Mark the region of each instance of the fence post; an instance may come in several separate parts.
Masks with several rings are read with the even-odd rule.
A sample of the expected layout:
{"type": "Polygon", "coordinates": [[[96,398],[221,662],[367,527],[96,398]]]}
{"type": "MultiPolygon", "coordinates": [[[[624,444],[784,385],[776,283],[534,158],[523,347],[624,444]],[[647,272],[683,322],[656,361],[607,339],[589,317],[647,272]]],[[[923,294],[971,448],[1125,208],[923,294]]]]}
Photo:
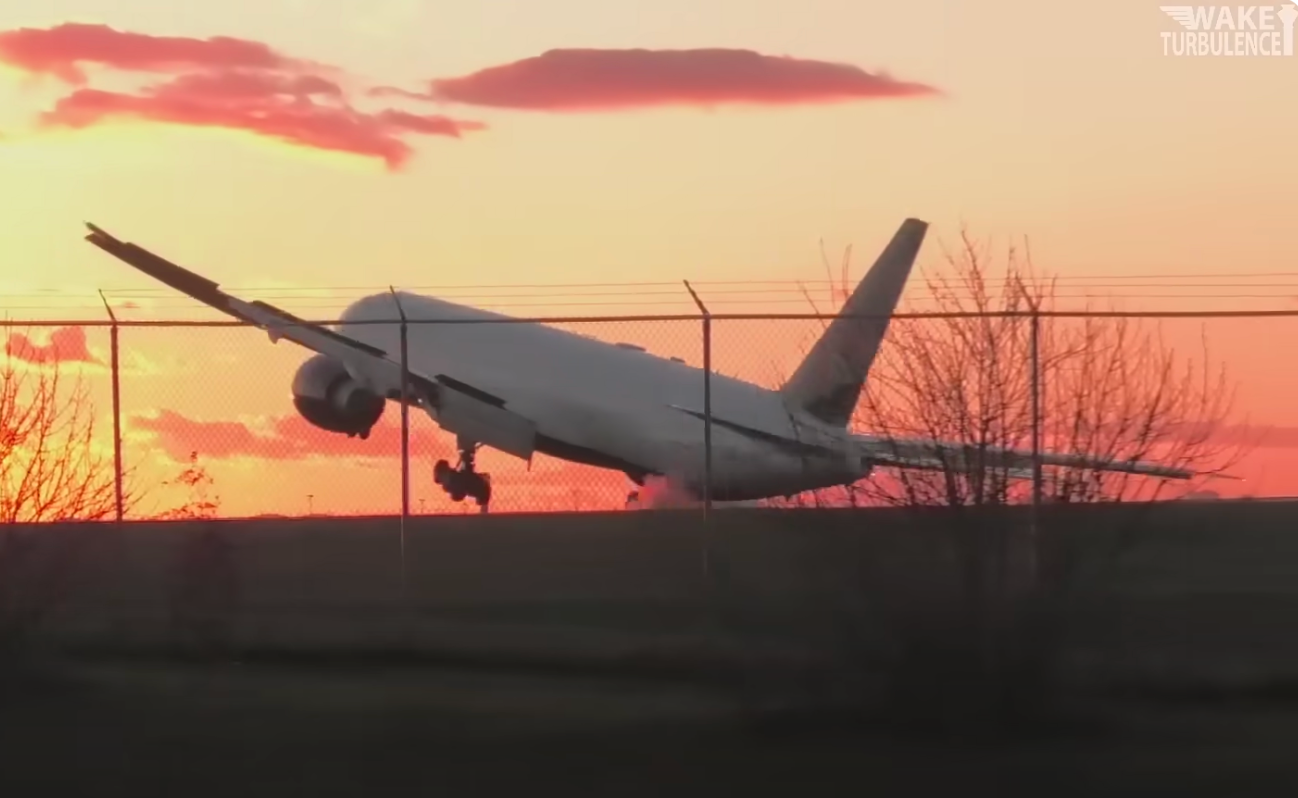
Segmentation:
{"type": "Polygon", "coordinates": [[[1036,579],[1039,539],[1040,512],[1043,496],[1042,440],[1042,405],[1041,386],[1040,333],[1041,315],[1034,302],[1030,319],[1030,367],[1032,443],[1032,510],[1030,532],[1031,540],[1029,550],[1029,578],[1034,584],[1036,579]]]}
{"type": "Polygon", "coordinates": [[[401,375],[400,400],[401,410],[401,508],[399,529],[400,545],[401,580],[402,590],[404,594],[406,580],[405,535],[410,503],[409,432],[409,384],[408,349],[408,322],[400,299],[394,287],[390,285],[390,290],[400,317],[400,353],[401,375]]]}
{"type": "Polygon", "coordinates": [[[111,394],[113,425],[114,477],[115,503],[115,521],[120,524],[124,518],[124,475],[122,445],[120,394],[120,362],[119,325],[114,312],[101,289],[99,293],[110,320],[110,358],[111,394]]]}
{"type": "Polygon", "coordinates": [[[702,317],[704,386],[704,448],[705,452],[704,475],[704,519],[709,517],[712,507],[713,458],[712,441],[711,385],[712,377],[712,352],[711,317],[710,312],[686,279],[685,286],[699,309],[702,317]]]}

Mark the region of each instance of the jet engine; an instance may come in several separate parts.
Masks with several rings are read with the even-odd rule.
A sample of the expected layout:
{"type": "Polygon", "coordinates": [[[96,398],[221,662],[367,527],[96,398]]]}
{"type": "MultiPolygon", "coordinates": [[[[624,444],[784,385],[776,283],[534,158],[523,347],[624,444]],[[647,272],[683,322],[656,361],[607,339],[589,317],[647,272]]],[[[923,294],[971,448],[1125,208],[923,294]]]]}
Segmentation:
{"type": "Polygon", "coordinates": [[[348,373],[343,364],[324,355],[315,355],[300,365],[293,379],[292,388],[294,405],[301,416],[316,427],[354,437],[366,438],[383,413],[386,403],[385,399],[365,389],[348,373]]]}

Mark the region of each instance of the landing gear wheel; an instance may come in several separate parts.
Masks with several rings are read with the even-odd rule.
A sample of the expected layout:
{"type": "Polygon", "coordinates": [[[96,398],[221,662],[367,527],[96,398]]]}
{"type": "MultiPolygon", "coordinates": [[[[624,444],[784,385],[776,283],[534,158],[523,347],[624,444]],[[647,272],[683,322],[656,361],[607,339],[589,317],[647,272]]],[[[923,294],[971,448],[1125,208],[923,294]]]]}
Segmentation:
{"type": "Polygon", "coordinates": [[[491,496],[491,486],[488,474],[475,474],[473,490],[469,495],[473,498],[479,507],[482,513],[487,513],[491,496]]]}
{"type": "Polygon", "coordinates": [[[483,513],[487,512],[491,496],[491,487],[488,475],[479,473],[474,470],[477,443],[460,441],[460,461],[457,468],[452,468],[447,460],[438,460],[434,466],[434,481],[444,489],[452,501],[459,502],[468,497],[473,498],[483,513]]]}

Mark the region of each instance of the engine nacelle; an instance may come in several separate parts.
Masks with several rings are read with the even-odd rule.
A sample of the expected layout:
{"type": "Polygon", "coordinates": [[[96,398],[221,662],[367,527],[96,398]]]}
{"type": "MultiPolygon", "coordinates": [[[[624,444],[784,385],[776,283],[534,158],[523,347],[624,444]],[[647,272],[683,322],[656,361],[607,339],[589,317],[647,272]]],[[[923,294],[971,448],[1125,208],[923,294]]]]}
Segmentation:
{"type": "Polygon", "coordinates": [[[303,363],[296,372],[292,384],[293,401],[298,413],[314,426],[333,432],[366,438],[383,413],[386,403],[385,399],[365,389],[349,375],[342,363],[323,355],[315,355],[303,363]]]}

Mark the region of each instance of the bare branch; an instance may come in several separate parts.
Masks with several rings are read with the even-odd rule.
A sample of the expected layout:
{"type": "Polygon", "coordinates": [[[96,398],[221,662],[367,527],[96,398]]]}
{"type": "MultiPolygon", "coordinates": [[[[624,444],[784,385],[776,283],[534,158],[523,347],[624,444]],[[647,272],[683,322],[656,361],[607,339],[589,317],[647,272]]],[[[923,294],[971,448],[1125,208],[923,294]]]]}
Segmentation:
{"type": "MultiPolygon", "coordinates": [[[[58,361],[30,365],[7,354],[0,363],[0,523],[32,523],[77,520],[103,520],[114,516],[116,507],[115,470],[108,442],[99,440],[99,429],[88,385],[80,375],[69,375],[58,361]]],[[[129,487],[124,487],[124,500],[129,509],[139,499],[129,487]]]]}
{"type": "MultiPolygon", "coordinates": [[[[1189,483],[1098,468],[1047,466],[1044,470],[1044,499],[1055,502],[1129,501],[1188,494],[1236,464],[1247,450],[1238,440],[1223,442],[1213,435],[1232,418],[1234,391],[1222,366],[1214,365],[1205,339],[1195,356],[1184,356],[1164,339],[1161,328],[1135,319],[1051,319],[1039,326],[1038,354],[1043,423],[1041,442],[1047,452],[1084,453],[1100,461],[1147,460],[1198,473],[1189,483]]],[[[822,491],[816,502],[863,504],[971,506],[1027,502],[1031,495],[1023,468],[993,454],[1003,449],[1029,450],[1032,442],[1032,342],[1030,318],[986,315],[894,323],[873,367],[853,427],[894,442],[894,455],[912,454],[917,441],[929,441],[938,454],[929,469],[882,469],[869,480],[841,491],[822,491]]],[[[990,247],[963,230],[954,248],[944,247],[944,263],[936,270],[921,268],[924,284],[939,313],[987,313],[1054,309],[1057,281],[1034,268],[1028,244],[1008,246],[998,269],[990,247]]],[[[838,293],[849,291],[845,276],[838,293]]]]}

